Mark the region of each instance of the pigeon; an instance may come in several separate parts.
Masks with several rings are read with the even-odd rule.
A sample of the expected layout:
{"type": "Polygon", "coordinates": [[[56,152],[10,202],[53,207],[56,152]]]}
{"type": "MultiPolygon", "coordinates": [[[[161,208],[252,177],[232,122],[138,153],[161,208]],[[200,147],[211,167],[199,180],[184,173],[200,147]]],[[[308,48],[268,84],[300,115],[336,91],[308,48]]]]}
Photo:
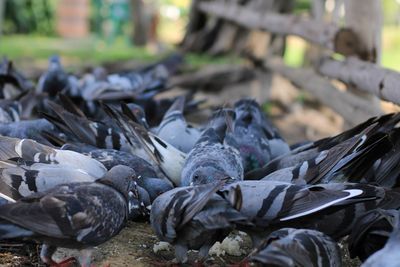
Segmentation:
{"type": "Polygon", "coordinates": [[[151,163],[153,159],[149,157],[142,144],[134,137],[129,135],[130,133],[114,124],[110,124],[108,125],[100,121],[96,122],[90,120],[86,118],[70,112],[54,102],[49,101],[48,103],[50,107],[57,115],[57,117],[48,114],[44,114],[46,118],[61,130],[68,136],[72,135],[75,139],[71,142],[77,141],[78,142],[87,144],[91,146],[103,149],[114,149],[130,153],[140,157],[151,163]]]}
{"type": "Polygon", "coordinates": [[[231,136],[234,141],[230,144],[237,148],[241,155],[245,172],[247,172],[257,168],[260,168],[276,157],[283,155],[289,152],[290,148],[280,135],[275,127],[269,122],[256,101],[249,99],[243,99],[235,102],[235,119],[233,125],[233,130],[231,136]]]}
{"type": "Polygon", "coordinates": [[[131,185],[131,171],[126,172],[126,166],[121,168],[115,168],[104,177],[94,182],[86,182],[65,184],[57,186],[47,191],[30,195],[14,203],[4,205],[0,207],[0,239],[31,239],[44,243],[40,255],[43,262],[50,265],[58,265],[51,257],[58,247],[77,249],[82,252],[79,260],[82,266],[90,266],[90,249],[103,243],[119,233],[123,227],[128,216],[128,195],[131,185]]]}
{"type": "Polygon", "coordinates": [[[156,94],[165,89],[167,80],[171,74],[172,74],[178,69],[182,62],[181,58],[178,61],[178,56],[173,55],[159,62],[137,70],[126,72],[114,73],[104,76],[100,79],[86,79],[81,88],[81,97],[87,101],[102,100],[117,100],[137,98],[148,93],[156,94]]]}
{"type": "Polygon", "coordinates": [[[399,216],[399,210],[391,210],[375,209],[367,212],[358,218],[348,239],[350,256],[353,258],[358,257],[361,261],[365,261],[370,256],[384,247],[391,233],[396,227],[395,223],[399,216]]]}
{"type": "Polygon", "coordinates": [[[150,212],[151,206],[151,202],[152,202],[149,194],[146,190],[138,185],[135,181],[136,177],[134,177],[133,180],[133,185],[130,190],[129,195],[128,202],[129,212],[128,219],[133,221],[137,221],[143,219],[148,219],[150,212]]]}
{"type": "Polygon", "coordinates": [[[47,72],[43,73],[39,79],[38,84],[36,88],[36,93],[39,94],[44,93],[48,93],[50,97],[54,97],[60,92],[69,90],[69,83],[68,74],[64,71],[60,62],[59,56],[55,55],[49,58],[49,64],[47,72]]]}
{"type": "Polygon", "coordinates": [[[181,174],[187,155],[176,148],[156,135],[152,133],[140,125],[136,123],[131,119],[133,115],[129,113],[129,109],[122,107],[126,115],[109,106],[105,105],[104,107],[107,113],[110,117],[114,118],[118,125],[125,134],[126,139],[129,143],[138,142],[141,144],[151,161],[155,163],[166,177],[175,186],[180,186],[181,174]]]}
{"type": "Polygon", "coordinates": [[[400,248],[400,223],[398,210],[393,219],[393,231],[390,235],[384,247],[373,254],[360,266],[365,267],[373,267],[378,266],[393,267],[398,266],[400,259],[399,253],[398,252],[400,248]]]}
{"type": "Polygon", "coordinates": [[[173,189],[174,188],[172,184],[169,180],[165,179],[138,176],[135,180],[138,185],[144,189],[145,189],[149,196],[150,200],[151,203],[160,195],[164,193],[173,189]]]}
{"type": "MultiPolygon", "coordinates": [[[[313,184],[337,182],[372,182],[364,179],[369,172],[370,167],[386,153],[393,150],[393,143],[400,141],[399,135],[400,131],[396,129],[389,135],[368,135],[368,130],[335,146],[327,150],[323,150],[316,156],[295,166],[278,170],[266,176],[261,180],[276,180],[297,183],[301,180],[308,184],[313,184]]],[[[386,173],[392,170],[386,168],[386,173]]]]}
{"type": "Polygon", "coordinates": [[[0,188],[0,198],[13,199],[18,199],[22,196],[27,196],[40,190],[46,190],[57,184],[73,180],[78,181],[93,181],[102,177],[107,173],[107,169],[99,162],[87,156],[71,151],[55,149],[38,143],[33,140],[12,138],[0,136],[0,182],[2,185],[0,188]]]}
{"type": "Polygon", "coordinates": [[[50,133],[56,137],[62,134],[49,122],[45,119],[35,119],[33,120],[25,120],[13,122],[8,123],[0,124],[0,135],[17,138],[24,139],[32,139],[43,144],[49,145],[51,144],[42,134],[43,131],[50,133]]]}
{"type": "Polygon", "coordinates": [[[305,266],[316,267],[333,266],[338,267],[342,266],[341,256],[339,247],[333,239],[323,233],[313,230],[305,229],[283,228],[270,234],[255,251],[250,254],[248,258],[249,261],[258,263],[264,266],[305,266]]]}
{"type": "Polygon", "coordinates": [[[2,99],[1,101],[0,99],[0,125],[4,123],[16,122],[20,121],[20,117],[22,112],[22,108],[20,103],[17,101],[10,100],[6,99],[2,99]]]}
{"type": "Polygon", "coordinates": [[[12,62],[5,58],[4,58],[0,65],[0,97],[2,98],[11,99],[15,94],[14,92],[10,92],[10,86],[11,84],[11,89],[20,92],[28,91],[34,89],[34,84],[30,81],[19,71],[15,67],[12,62]]]}
{"type": "Polygon", "coordinates": [[[284,227],[295,227],[300,224],[304,228],[317,230],[337,239],[349,234],[356,218],[366,211],[376,208],[392,209],[400,206],[400,192],[370,185],[345,183],[335,184],[301,185],[275,181],[239,181],[224,186],[220,191],[231,204],[251,222],[257,227],[250,228],[245,227],[241,230],[247,232],[251,237],[254,245],[260,244],[260,233],[271,231],[284,227]]]}
{"type": "Polygon", "coordinates": [[[195,185],[209,183],[218,180],[222,180],[229,176],[232,181],[238,181],[243,180],[243,169],[242,160],[237,149],[229,145],[224,141],[225,137],[226,131],[230,131],[228,123],[231,119],[231,112],[227,110],[220,110],[215,113],[208,126],[204,131],[200,138],[188,155],[184,166],[182,170],[181,179],[181,186],[195,185]]]}
{"type": "MultiPolygon", "coordinates": [[[[142,107],[146,115],[146,119],[150,127],[154,127],[160,125],[161,122],[165,114],[178,97],[155,99],[151,96],[142,96],[136,99],[135,98],[135,103],[142,107]]],[[[189,93],[184,95],[186,100],[184,106],[183,110],[183,114],[190,114],[198,111],[200,105],[206,101],[205,99],[193,99],[193,93],[189,93]]]]}
{"type": "Polygon", "coordinates": [[[78,116],[68,111],[61,106],[53,102],[48,101],[49,108],[57,115],[53,116],[49,114],[41,114],[47,119],[65,133],[67,133],[74,136],[78,142],[85,143],[95,147],[102,148],[121,149],[129,147],[122,133],[119,132],[112,127],[100,122],[94,122],[84,117],[78,116]]]}
{"type": "Polygon", "coordinates": [[[134,103],[128,103],[126,106],[129,108],[131,113],[135,115],[136,120],[135,122],[141,125],[146,129],[150,129],[150,127],[147,121],[145,112],[144,111],[142,107],[134,103]]]}
{"type": "Polygon", "coordinates": [[[88,148],[83,151],[79,149],[76,145],[66,144],[61,147],[61,149],[70,150],[76,151],[88,156],[102,163],[108,170],[117,165],[123,165],[128,166],[135,170],[138,176],[145,177],[157,177],[157,173],[154,169],[152,165],[145,160],[133,154],[127,152],[111,149],[88,148]]]}
{"type": "Polygon", "coordinates": [[[155,132],[156,135],[175,147],[176,148],[185,153],[189,153],[193,147],[200,137],[201,133],[200,131],[187,123],[183,115],[183,111],[185,102],[185,96],[179,96],[164,115],[163,119],[155,132]]]}
{"type": "Polygon", "coordinates": [[[0,136],[0,160],[4,160],[16,158],[22,158],[24,161],[57,165],[64,166],[68,166],[72,168],[84,170],[92,176],[98,178],[103,177],[107,170],[101,163],[96,160],[89,157],[73,151],[56,149],[39,143],[30,139],[22,139],[0,136]]]}
{"type": "Polygon", "coordinates": [[[81,169],[78,169],[71,166],[49,164],[45,163],[40,163],[29,161],[25,161],[21,158],[15,158],[11,160],[0,161],[0,182],[3,186],[0,190],[0,196],[13,198],[11,199],[16,200],[22,197],[26,197],[37,192],[42,192],[54,187],[59,184],[79,182],[92,182],[99,178],[93,176],[81,169]]]}
{"type": "Polygon", "coordinates": [[[246,220],[244,216],[230,206],[229,203],[215,193],[221,186],[223,182],[223,180],[205,185],[183,187],[179,187],[169,191],[161,195],[153,202],[150,217],[151,226],[160,240],[168,242],[175,246],[175,254],[178,261],[182,263],[187,262],[187,253],[188,249],[199,249],[199,255],[201,260],[205,259],[211,246],[217,241],[222,241],[234,227],[234,222],[246,220]]]}
{"type": "Polygon", "coordinates": [[[400,113],[389,114],[379,117],[374,117],[336,136],[326,138],[310,143],[308,143],[293,150],[289,153],[281,156],[273,160],[264,166],[246,173],[245,179],[258,180],[278,170],[296,166],[306,161],[313,159],[318,159],[325,154],[329,150],[336,146],[339,146],[349,140],[357,136],[361,136],[368,131],[368,136],[373,136],[381,137],[382,134],[387,134],[394,129],[395,125],[400,121],[400,113]]]}
{"type": "Polygon", "coordinates": [[[78,147],[67,144],[60,149],[64,149],[76,151],[95,159],[101,163],[109,170],[115,166],[120,165],[128,166],[134,170],[136,174],[135,182],[143,189],[144,189],[149,196],[151,202],[159,195],[163,193],[172,189],[173,185],[166,179],[162,178],[158,178],[158,171],[154,170],[153,166],[143,159],[132,154],[126,152],[110,149],[89,149],[81,150],[80,151],[78,147]]]}

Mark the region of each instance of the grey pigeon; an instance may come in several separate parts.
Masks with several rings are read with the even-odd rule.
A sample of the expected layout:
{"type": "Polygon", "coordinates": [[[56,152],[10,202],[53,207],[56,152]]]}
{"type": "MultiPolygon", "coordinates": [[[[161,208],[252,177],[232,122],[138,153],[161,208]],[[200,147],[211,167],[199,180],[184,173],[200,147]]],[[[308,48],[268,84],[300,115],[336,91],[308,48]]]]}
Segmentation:
{"type": "Polygon", "coordinates": [[[377,266],[393,267],[398,266],[400,261],[400,254],[398,253],[400,248],[400,221],[398,211],[396,216],[395,216],[393,224],[393,231],[390,235],[384,247],[373,254],[360,266],[365,267],[379,267],[377,266]]]}
{"type": "Polygon", "coordinates": [[[22,139],[0,136],[0,160],[5,160],[15,158],[21,158],[25,161],[71,167],[76,169],[80,169],[85,171],[94,177],[99,178],[103,177],[107,170],[101,163],[96,160],[82,154],[73,151],[56,149],[49,146],[43,145],[31,139],[22,139]]]}
{"type": "Polygon", "coordinates": [[[153,202],[150,217],[151,226],[160,240],[168,242],[175,246],[175,253],[176,257],[179,262],[187,262],[187,249],[199,249],[200,257],[202,260],[207,256],[210,248],[216,241],[220,241],[227,236],[234,227],[233,222],[240,221],[244,221],[245,217],[241,215],[238,211],[229,206],[229,203],[215,193],[221,185],[221,181],[205,185],[176,188],[165,193],[160,196],[153,202]]]}
{"type": "Polygon", "coordinates": [[[131,143],[138,142],[142,144],[145,152],[150,159],[150,161],[156,163],[159,168],[162,172],[175,186],[179,186],[181,181],[181,174],[187,155],[149,131],[142,126],[136,123],[130,118],[132,114],[125,115],[120,113],[119,111],[108,106],[105,106],[105,109],[109,115],[117,121],[119,126],[124,132],[128,142],[131,143]]]}
{"type": "Polygon", "coordinates": [[[143,159],[132,154],[126,152],[110,149],[98,149],[90,147],[86,147],[82,149],[78,146],[70,144],[65,144],[61,149],[71,150],[79,152],[99,161],[109,170],[113,167],[119,165],[127,166],[133,169],[136,174],[135,182],[146,191],[150,198],[151,202],[158,196],[163,193],[172,189],[173,185],[167,180],[163,178],[156,178],[158,173],[154,170],[153,166],[143,159]]]}
{"type": "MultiPolygon", "coordinates": [[[[389,172],[394,179],[399,173],[397,165],[393,166],[385,166],[385,169],[380,170],[381,182],[376,179],[369,178],[366,176],[375,171],[369,171],[376,161],[383,163],[380,158],[390,152],[390,156],[394,154],[393,148],[395,144],[400,142],[399,133],[399,129],[394,129],[393,133],[376,136],[377,135],[369,135],[367,131],[345,141],[327,150],[322,151],[316,156],[295,166],[278,170],[264,177],[263,180],[277,180],[295,183],[302,181],[308,184],[313,184],[337,182],[356,182],[375,183],[387,187],[383,178],[389,172]]],[[[384,160],[387,162],[394,162],[384,160]]]]}
{"type": "Polygon", "coordinates": [[[232,181],[238,181],[243,180],[243,169],[242,160],[237,149],[224,142],[226,131],[230,130],[228,125],[231,118],[231,112],[226,110],[220,110],[215,113],[208,126],[194,147],[188,155],[184,166],[182,170],[181,179],[181,185],[184,186],[209,183],[217,180],[221,180],[230,177],[232,181]]]}
{"type": "Polygon", "coordinates": [[[92,121],[86,118],[70,112],[54,102],[48,101],[49,106],[57,116],[55,117],[48,114],[45,115],[47,119],[68,135],[73,135],[76,139],[77,142],[87,144],[91,146],[103,149],[113,149],[127,152],[140,157],[152,164],[153,160],[143,148],[143,144],[135,137],[129,135],[132,133],[126,131],[120,127],[117,126],[116,123],[106,124],[100,121],[98,122],[92,121]]]}
{"type": "Polygon", "coordinates": [[[135,180],[139,186],[146,190],[149,196],[150,200],[150,202],[152,202],[160,195],[174,188],[173,186],[168,180],[164,179],[157,178],[145,177],[137,176],[139,177],[135,180]]]}
{"type": "MultiPolygon", "coordinates": [[[[135,170],[137,176],[146,177],[157,177],[157,173],[154,169],[152,165],[145,160],[133,154],[126,152],[113,149],[101,149],[95,148],[82,151],[78,151],[102,163],[108,170],[117,165],[123,165],[128,166],[135,170]]],[[[79,150],[79,147],[75,147],[67,144],[60,149],[74,150],[72,151],[79,150]]]]}
{"type": "Polygon", "coordinates": [[[87,156],[71,151],[54,149],[54,148],[40,144],[30,139],[19,139],[0,136],[0,163],[1,169],[0,182],[2,185],[0,188],[0,196],[7,199],[17,199],[23,196],[27,196],[35,192],[48,189],[57,184],[65,183],[75,181],[93,181],[102,177],[106,174],[107,170],[101,163],[87,156]]]}
{"type": "Polygon", "coordinates": [[[370,256],[384,247],[390,235],[397,226],[395,224],[399,216],[399,210],[391,210],[375,209],[367,212],[358,218],[348,239],[350,256],[353,258],[358,257],[361,261],[365,261],[370,256]]]}
{"type": "Polygon", "coordinates": [[[51,123],[44,119],[36,119],[34,120],[25,120],[8,123],[0,124],[0,135],[17,138],[24,139],[32,139],[38,142],[49,145],[51,144],[42,136],[42,132],[44,131],[52,133],[54,135],[58,135],[59,133],[51,123]]]}
{"type": "Polygon", "coordinates": [[[188,153],[193,147],[200,137],[201,133],[200,131],[187,123],[183,115],[183,112],[185,104],[185,96],[179,96],[175,101],[168,110],[164,116],[160,124],[157,128],[155,132],[158,136],[184,153],[188,153]]]}
{"type": "Polygon", "coordinates": [[[2,99],[1,101],[0,99],[0,123],[7,123],[20,121],[21,114],[22,112],[22,108],[21,104],[17,101],[10,100],[6,99],[2,99]]]}
{"type": "Polygon", "coordinates": [[[61,106],[48,100],[48,105],[52,111],[57,115],[55,117],[48,114],[43,114],[47,119],[61,130],[67,134],[73,135],[77,141],[99,148],[107,148],[121,150],[129,152],[131,148],[123,134],[113,127],[100,122],[91,121],[85,117],[78,116],[68,111],[61,106]]]}
{"type": "Polygon", "coordinates": [[[333,239],[322,233],[314,230],[287,228],[283,228],[270,234],[255,251],[250,254],[249,261],[259,263],[265,266],[288,266],[326,267],[324,266],[338,267],[342,266],[340,251],[339,247],[333,239]]]}
{"type": "Polygon", "coordinates": [[[151,204],[151,200],[149,194],[145,189],[141,187],[135,182],[133,182],[133,185],[130,190],[129,195],[128,208],[129,206],[129,217],[128,215],[129,220],[134,220],[147,219],[150,213],[151,204]]]}
{"type": "Polygon", "coordinates": [[[251,235],[254,246],[260,242],[260,233],[271,231],[283,227],[293,227],[300,225],[304,228],[314,229],[322,232],[334,238],[339,238],[349,234],[356,219],[366,211],[379,207],[387,209],[399,208],[400,204],[400,193],[395,190],[387,189],[370,185],[345,183],[337,184],[301,185],[274,181],[240,181],[225,186],[221,191],[227,200],[252,222],[257,227],[249,228],[245,227],[241,229],[251,235]]]}
{"type": "Polygon", "coordinates": [[[233,141],[230,144],[238,149],[242,158],[245,172],[247,172],[257,168],[260,168],[276,157],[283,155],[289,152],[290,148],[280,135],[277,130],[267,119],[262,111],[260,106],[256,101],[249,99],[242,99],[235,103],[235,119],[233,125],[233,130],[231,136],[233,141]]]}
{"type": "Polygon", "coordinates": [[[128,103],[130,104],[126,104],[132,114],[134,114],[137,123],[143,126],[144,128],[149,129],[150,127],[147,121],[145,112],[144,111],[142,107],[134,103],[128,103]]]}
{"type": "Polygon", "coordinates": [[[365,131],[369,130],[369,136],[373,135],[378,136],[381,134],[387,134],[394,129],[396,125],[400,120],[400,113],[396,113],[392,114],[388,114],[380,117],[374,117],[342,133],[335,136],[321,139],[297,148],[291,151],[287,154],[279,157],[273,160],[261,168],[252,171],[246,174],[246,179],[258,180],[277,170],[295,166],[313,158],[317,158],[321,152],[329,150],[335,146],[339,145],[356,136],[362,135],[365,131]]]}
{"type": "Polygon", "coordinates": [[[20,72],[16,69],[12,61],[7,60],[9,59],[4,58],[0,64],[0,94],[1,98],[5,98],[10,99],[13,95],[13,93],[6,89],[10,88],[15,89],[22,92],[30,90],[34,88],[34,84],[30,81],[20,72]]]}
{"type": "Polygon", "coordinates": [[[155,92],[156,93],[166,87],[166,81],[171,74],[176,71],[178,66],[181,64],[182,60],[176,60],[178,57],[173,56],[140,70],[120,73],[115,73],[107,75],[104,79],[98,80],[94,82],[88,83],[85,87],[81,88],[81,97],[87,101],[100,100],[109,100],[130,99],[133,97],[138,98],[143,94],[155,92]]]}
{"type": "Polygon", "coordinates": [[[48,191],[38,193],[22,199],[15,203],[0,206],[0,239],[31,239],[44,243],[41,253],[41,260],[50,265],[58,264],[51,259],[57,247],[63,247],[81,250],[83,251],[80,261],[83,266],[90,266],[90,254],[88,250],[105,242],[120,232],[123,227],[128,215],[128,193],[131,186],[131,174],[123,165],[121,169],[115,168],[114,172],[95,182],[76,183],[60,185],[48,191]]]}
{"type": "Polygon", "coordinates": [[[69,84],[68,75],[62,67],[59,56],[55,55],[49,58],[49,64],[47,72],[43,73],[39,79],[36,91],[37,94],[48,93],[50,97],[54,97],[60,92],[69,90],[69,84]]]}

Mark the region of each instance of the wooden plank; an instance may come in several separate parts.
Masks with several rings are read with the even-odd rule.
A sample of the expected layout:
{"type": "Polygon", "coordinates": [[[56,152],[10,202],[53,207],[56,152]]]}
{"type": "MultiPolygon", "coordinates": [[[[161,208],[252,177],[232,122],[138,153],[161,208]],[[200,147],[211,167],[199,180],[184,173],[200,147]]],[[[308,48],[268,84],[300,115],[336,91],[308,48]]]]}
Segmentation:
{"type": "Polygon", "coordinates": [[[254,30],[258,29],[281,35],[296,35],[308,41],[345,55],[350,55],[355,54],[359,47],[352,47],[357,45],[357,36],[350,30],[346,29],[342,29],[335,24],[331,23],[323,22],[300,16],[286,14],[266,13],[253,10],[249,8],[234,4],[225,2],[213,1],[215,2],[200,2],[198,6],[199,10],[208,14],[234,22],[243,27],[254,30]]]}
{"type": "Polygon", "coordinates": [[[317,68],[318,72],[330,78],[337,79],[343,82],[351,85],[359,89],[373,94],[384,100],[392,102],[396,104],[400,104],[400,73],[389,69],[383,68],[373,63],[366,62],[352,57],[342,61],[327,58],[322,60],[317,68]]]}
{"type": "Polygon", "coordinates": [[[168,83],[167,87],[178,87],[187,88],[194,89],[192,88],[201,89],[207,91],[217,91],[223,89],[224,86],[238,83],[251,80],[255,78],[255,70],[251,68],[246,67],[237,65],[210,65],[192,73],[187,73],[172,77],[168,83]]]}
{"type": "Polygon", "coordinates": [[[370,106],[370,102],[358,97],[355,95],[348,92],[339,90],[327,79],[318,75],[312,68],[294,68],[286,66],[280,59],[267,60],[266,67],[290,80],[295,86],[308,92],[321,101],[324,105],[328,106],[343,117],[350,125],[355,125],[373,116],[381,115],[383,111],[370,106]]]}

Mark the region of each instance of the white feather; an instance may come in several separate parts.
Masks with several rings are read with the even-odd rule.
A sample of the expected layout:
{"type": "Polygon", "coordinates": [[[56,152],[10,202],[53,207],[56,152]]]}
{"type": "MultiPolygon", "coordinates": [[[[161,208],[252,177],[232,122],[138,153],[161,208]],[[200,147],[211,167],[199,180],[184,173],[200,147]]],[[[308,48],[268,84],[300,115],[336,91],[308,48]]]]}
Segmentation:
{"type": "Polygon", "coordinates": [[[8,201],[14,203],[17,201],[0,192],[0,198],[6,199],[8,201]]]}

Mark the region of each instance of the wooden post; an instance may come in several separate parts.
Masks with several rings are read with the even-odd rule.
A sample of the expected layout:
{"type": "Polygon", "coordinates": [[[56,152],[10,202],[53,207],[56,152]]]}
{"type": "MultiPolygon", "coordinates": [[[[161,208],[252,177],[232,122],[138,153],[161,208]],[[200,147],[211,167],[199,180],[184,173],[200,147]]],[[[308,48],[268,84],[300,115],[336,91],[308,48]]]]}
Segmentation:
{"type": "MultiPolygon", "coordinates": [[[[307,43],[307,45],[303,60],[303,65],[306,66],[311,66],[315,64],[320,58],[323,51],[323,48],[312,43],[307,43]]],[[[316,21],[318,21],[323,22],[325,13],[325,0],[313,0],[312,2],[311,15],[316,21]]]]}
{"type": "Polygon", "coordinates": [[[357,0],[344,0],[345,10],[345,22],[346,26],[354,31],[358,37],[359,43],[358,54],[361,59],[366,61],[375,62],[379,64],[381,55],[381,41],[382,19],[382,10],[381,1],[373,0],[365,0],[361,1],[357,0]]]}
{"type": "MultiPolygon", "coordinates": [[[[381,54],[381,39],[382,17],[382,12],[381,1],[375,0],[365,0],[361,1],[357,0],[349,0],[344,1],[345,11],[345,21],[346,27],[352,30],[357,36],[357,50],[356,54],[360,59],[371,62],[378,63],[379,65],[381,54]]],[[[371,105],[380,110],[380,100],[374,95],[357,90],[354,86],[349,85],[348,90],[360,97],[364,98],[366,100],[370,101],[371,105]]]]}
{"type": "Polygon", "coordinates": [[[141,46],[146,45],[148,40],[147,29],[148,31],[148,23],[146,23],[145,10],[145,8],[142,0],[131,0],[132,13],[133,17],[133,21],[134,25],[133,30],[134,30],[133,35],[133,41],[134,45],[141,46]]]}

